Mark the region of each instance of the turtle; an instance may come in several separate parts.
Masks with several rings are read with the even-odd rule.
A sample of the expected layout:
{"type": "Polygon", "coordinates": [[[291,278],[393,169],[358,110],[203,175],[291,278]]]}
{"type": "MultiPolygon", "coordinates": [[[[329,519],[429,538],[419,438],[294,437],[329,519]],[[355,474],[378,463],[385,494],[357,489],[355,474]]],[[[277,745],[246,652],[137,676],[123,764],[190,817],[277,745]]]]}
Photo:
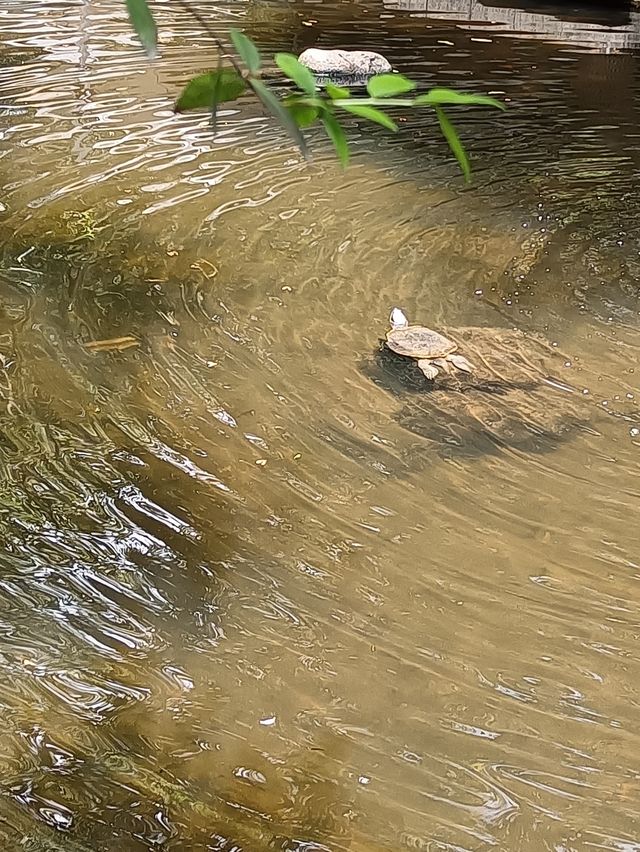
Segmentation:
{"type": "Polygon", "coordinates": [[[410,325],[406,316],[400,308],[394,307],[390,314],[390,328],[386,334],[386,346],[395,353],[416,360],[418,366],[427,379],[434,380],[440,371],[451,373],[453,368],[466,373],[471,373],[476,368],[464,357],[456,353],[457,344],[437,331],[418,325],[410,325]]]}

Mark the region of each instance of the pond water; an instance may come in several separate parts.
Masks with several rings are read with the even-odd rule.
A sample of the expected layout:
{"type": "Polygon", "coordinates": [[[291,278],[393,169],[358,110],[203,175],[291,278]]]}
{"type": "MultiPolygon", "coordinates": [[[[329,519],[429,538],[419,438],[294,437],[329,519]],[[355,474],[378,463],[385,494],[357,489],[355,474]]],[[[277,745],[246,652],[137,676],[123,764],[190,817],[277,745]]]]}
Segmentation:
{"type": "Polygon", "coordinates": [[[0,823],[1,848],[36,850],[271,850],[379,852],[395,850],[640,850],[640,531],[640,415],[637,361],[640,317],[640,118],[634,17],[546,7],[510,28],[506,10],[477,3],[201,2],[199,7],[222,36],[232,24],[246,29],[266,51],[338,46],[377,49],[423,86],[450,85],[504,99],[508,112],[466,111],[454,116],[473,160],[473,183],[465,186],[429,112],[405,114],[398,135],[349,122],[354,162],[343,173],[319,132],[309,134],[314,160],[307,165],[250,97],[223,111],[215,138],[204,116],[175,116],[170,107],[186,78],[212,64],[212,41],[177,3],[157,3],[163,55],[152,65],[141,55],[119,0],[0,2],[1,209],[0,414],[0,668],[3,674],[0,823]],[[418,321],[462,335],[475,359],[498,366],[505,386],[519,374],[538,376],[501,394],[479,386],[428,388],[412,366],[378,351],[394,304],[418,321]],[[90,344],[122,336],[138,343],[120,351],[90,344]]]}

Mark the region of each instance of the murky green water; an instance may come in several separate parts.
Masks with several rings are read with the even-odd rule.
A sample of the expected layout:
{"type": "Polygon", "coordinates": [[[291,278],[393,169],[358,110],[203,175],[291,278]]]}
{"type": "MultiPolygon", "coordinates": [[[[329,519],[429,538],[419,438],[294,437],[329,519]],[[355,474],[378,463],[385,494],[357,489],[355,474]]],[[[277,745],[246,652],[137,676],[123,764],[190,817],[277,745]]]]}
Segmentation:
{"type": "Polygon", "coordinates": [[[638,340],[640,253],[640,144],[634,23],[607,31],[597,20],[570,30],[514,34],[418,4],[200,3],[220,31],[241,24],[269,51],[314,45],[377,48],[423,85],[452,85],[509,99],[505,117],[474,111],[457,118],[474,160],[474,184],[465,188],[430,115],[409,115],[397,137],[351,124],[354,164],[342,174],[324,140],[312,135],[314,163],[306,166],[250,98],[226,111],[214,139],[204,117],[174,117],[171,102],[188,75],[210,63],[211,45],[176,4],[158,3],[163,58],[151,66],[141,56],[118,0],[0,2],[1,185],[0,446],[0,663],[4,686],[0,700],[0,848],[10,850],[368,850],[640,850],[640,611],[638,340]],[[399,304],[414,318],[445,329],[474,326],[466,345],[503,382],[536,375],[503,395],[485,389],[427,391],[411,368],[377,352],[390,307],[399,304]],[[118,352],[94,350],[87,342],[132,335],[141,345],[118,352]],[[624,32],[627,52],[604,52],[624,32]]]}

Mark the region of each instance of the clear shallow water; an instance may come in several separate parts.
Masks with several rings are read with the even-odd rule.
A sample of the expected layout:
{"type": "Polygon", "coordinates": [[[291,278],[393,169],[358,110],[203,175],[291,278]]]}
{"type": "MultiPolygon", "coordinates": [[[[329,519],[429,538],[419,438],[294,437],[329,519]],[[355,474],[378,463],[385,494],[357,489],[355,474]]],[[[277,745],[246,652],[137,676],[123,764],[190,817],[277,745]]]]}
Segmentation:
{"type": "Polygon", "coordinates": [[[323,140],[313,137],[314,163],[306,166],[250,99],[230,109],[215,140],[203,117],[174,117],[170,107],[184,79],[209,63],[210,46],[191,20],[161,3],[162,59],[150,67],[139,53],[118,2],[20,4],[0,2],[2,108],[1,443],[0,665],[3,669],[0,834],[7,849],[440,850],[640,849],[638,830],[638,498],[638,134],[636,56],[584,50],[572,42],[469,30],[459,16],[415,14],[378,5],[202,5],[221,29],[240,23],[269,51],[311,44],[376,47],[425,85],[454,85],[510,99],[506,117],[467,112],[457,120],[474,160],[474,185],[465,188],[428,114],[408,115],[397,138],[352,125],[354,164],[342,174],[323,140]],[[507,380],[534,375],[549,381],[499,394],[426,391],[409,369],[375,353],[392,304],[439,328],[482,327],[466,344],[507,380]],[[83,343],[126,335],[140,339],[139,347],[119,352],[91,351],[83,343]]]}

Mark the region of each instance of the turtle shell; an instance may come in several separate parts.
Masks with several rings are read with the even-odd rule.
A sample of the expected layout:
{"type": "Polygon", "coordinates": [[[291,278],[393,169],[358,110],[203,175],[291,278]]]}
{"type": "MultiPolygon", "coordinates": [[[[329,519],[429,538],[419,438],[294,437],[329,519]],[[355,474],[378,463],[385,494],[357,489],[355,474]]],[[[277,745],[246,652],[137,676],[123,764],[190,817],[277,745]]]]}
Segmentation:
{"type": "Polygon", "coordinates": [[[395,329],[391,329],[387,334],[387,344],[391,350],[401,355],[417,359],[438,358],[444,357],[457,349],[457,344],[436,331],[418,325],[395,329]]]}

